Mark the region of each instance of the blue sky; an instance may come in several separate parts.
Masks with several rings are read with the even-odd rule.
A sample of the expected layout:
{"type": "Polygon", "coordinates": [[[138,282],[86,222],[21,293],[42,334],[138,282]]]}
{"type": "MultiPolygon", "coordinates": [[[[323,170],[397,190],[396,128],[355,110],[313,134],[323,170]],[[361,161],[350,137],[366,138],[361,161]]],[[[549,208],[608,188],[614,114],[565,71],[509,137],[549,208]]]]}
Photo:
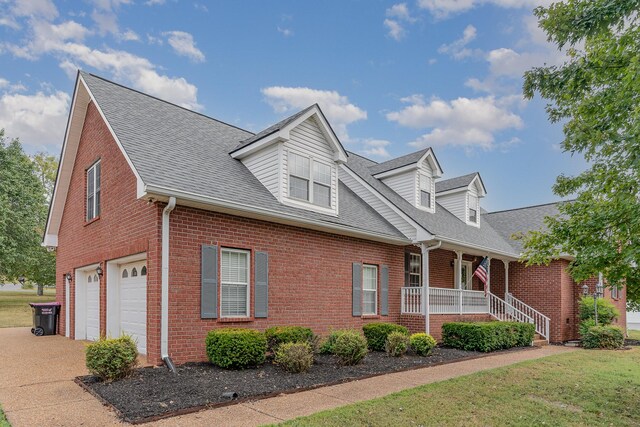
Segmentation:
{"type": "Polygon", "coordinates": [[[479,170],[489,192],[482,205],[491,211],[555,201],[550,187],[559,173],[574,174],[585,168],[585,161],[561,152],[557,147],[562,138],[561,125],[548,123],[542,100],[523,101],[521,93],[523,71],[537,65],[562,63],[564,55],[546,42],[544,34],[538,29],[531,10],[548,0],[412,0],[404,2],[368,1],[232,1],[222,2],[155,0],[88,0],[84,1],[0,0],[0,125],[9,137],[19,136],[28,152],[47,151],[57,155],[60,151],[77,67],[255,132],[312,103],[318,101],[346,148],[380,161],[432,145],[447,178],[479,170]]]}

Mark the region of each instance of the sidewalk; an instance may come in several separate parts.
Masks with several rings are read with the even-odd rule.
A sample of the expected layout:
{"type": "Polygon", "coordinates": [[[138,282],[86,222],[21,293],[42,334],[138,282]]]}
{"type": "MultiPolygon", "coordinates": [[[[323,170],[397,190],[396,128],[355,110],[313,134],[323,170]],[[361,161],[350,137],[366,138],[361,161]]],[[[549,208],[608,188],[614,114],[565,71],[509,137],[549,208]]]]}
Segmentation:
{"type": "MultiPolygon", "coordinates": [[[[99,426],[122,425],[116,415],[73,382],[74,377],[87,374],[84,364],[84,343],[57,336],[45,337],[33,337],[27,328],[2,328],[0,333],[0,403],[13,427],[41,425],[54,426],[99,426]]],[[[515,363],[577,350],[563,347],[547,346],[539,349],[493,355],[478,359],[386,375],[318,389],[214,409],[166,419],[144,425],[153,426],[252,426],[278,422],[349,404],[382,396],[405,389],[515,363]]]]}

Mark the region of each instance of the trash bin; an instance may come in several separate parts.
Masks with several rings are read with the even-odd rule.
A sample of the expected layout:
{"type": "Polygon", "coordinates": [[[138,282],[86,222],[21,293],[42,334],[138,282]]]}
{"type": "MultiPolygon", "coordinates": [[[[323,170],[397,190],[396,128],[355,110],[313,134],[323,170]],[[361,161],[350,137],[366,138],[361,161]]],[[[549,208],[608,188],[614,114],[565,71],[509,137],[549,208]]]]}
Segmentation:
{"type": "Polygon", "coordinates": [[[55,335],[57,330],[57,321],[59,314],[61,304],[58,302],[52,302],[48,303],[28,303],[32,307],[33,315],[33,327],[31,331],[35,336],[51,335],[55,335]]]}

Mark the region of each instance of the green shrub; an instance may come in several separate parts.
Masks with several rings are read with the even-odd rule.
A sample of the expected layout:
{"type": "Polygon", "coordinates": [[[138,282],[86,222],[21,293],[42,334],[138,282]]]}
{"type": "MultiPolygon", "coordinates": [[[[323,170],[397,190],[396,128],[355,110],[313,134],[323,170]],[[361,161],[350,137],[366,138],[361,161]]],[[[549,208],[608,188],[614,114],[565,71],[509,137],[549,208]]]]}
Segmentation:
{"type": "Polygon", "coordinates": [[[436,341],[431,335],[424,333],[417,333],[410,336],[410,345],[413,350],[417,355],[422,356],[429,356],[436,345],[436,341]]]}
{"type": "Polygon", "coordinates": [[[531,345],[535,332],[535,328],[533,324],[528,323],[510,322],[459,322],[445,323],[442,328],[443,336],[443,345],[463,350],[488,352],[520,346],[526,346],[531,345]]]}
{"type": "Polygon", "coordinates": [[[624,335],[621,328],[613,326],[592,326],[588,330],[584,336],[583,334],[582,343],[583,347],[589,349],[618,349],[624,346],[624,335]]]}
{"type": "Polygon", "coordinates": [[[395,331],[388,335],[385,345],[385,351],[389,356],[398,357],[402,356],[406,353],[409,348],[409,337],[405,334],[401,332],[395,331]]]}
{"type": "MultiPolygon", "coordinates": [[[[610,299],[598,298],[597,302],[598,312],[598,325],[610,325],[620,314],[618,310],[610,299]]],[[[579,315],[580,321],[583,321],[591,319],[595,319],[594,300],[592,296],[585,296],[580,299],[579,304],[579,315]]]]}
{"type": "Polygon", "coordinates": [[[350,330],[332,330],[329,334],[321,343],[319,346],[318,352],[321,354],[333,354],[333,347],[337,338],[343,333],[348,332],[353,332],[350,330]]]}
{"type": "Polygon", "coordinates": [[[347,330],[338,332],[332,347],[332,353],[337,356],[342,364],[347,365],[355,365],[361,362],[368,352],[366,339],[356,331],[351,331],[347,330]]]}
{"type": "Polygon", "coordinates": [[[308,342],[287,342],[280,345],[277,349],[275,355],[275,362],[288,372],[297,373],[305,372],[309,370],[313,364],[314,361],[312,347],[308,342]]]}
{"type": "Polygon", "coordinates": [[[377,323],[369,323],[363,326],[363,332],[368,344],[369,349],[375,351],[384,351],[388,335],[393,332],[400,332],[408,336],[410,331],[404,326],[391,323],[375,322],[377,323]]]}
{"type": "Polygon", "coordinates": [[[242,369],[248,367],[257,366],[264,363],[267,346],[267,342],[264,334],[255,330],[240,328],[221,328],[209,332],[205,343],[206,347],[206,351],[209,361],[219,367],[233,369],[242,369]]]}
{"type": "Polygon", "coordinates": [[[131,374],[137,363],[138,350],[134,341],[130,336],[124,335],[119,338],[102,338],[88,345],[85,350],[87,368],[92,374],[98,377],[102,380],[115,380],[123,378],[131,374]]]}
{"type": "Polygon", "coordinates": [[[276,327],[271,327],[265,330],[265,334],[267,341],[269,351],[275,351],[281,344],[286,343],[307,342],[311,344],[314,338],[314,334],[310,328],[295,326],[274,326],[276,327]]]}
{"type": "Polygon", "coordinates": [[[587,319],[582,321],[581,321],[579,325],[579,333],[580,337],[583,337],[588,333],[589,329],[595,326],[595,320],[593,319],[587,319]]]}

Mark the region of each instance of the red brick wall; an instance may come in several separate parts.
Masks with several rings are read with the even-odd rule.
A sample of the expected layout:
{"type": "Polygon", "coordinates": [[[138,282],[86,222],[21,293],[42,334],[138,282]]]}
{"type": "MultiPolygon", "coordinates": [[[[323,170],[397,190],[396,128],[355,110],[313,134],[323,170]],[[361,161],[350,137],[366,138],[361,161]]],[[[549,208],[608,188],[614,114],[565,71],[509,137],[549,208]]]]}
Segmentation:
{"type": "MultiPolygon", "coordinates": [[[[69,272],[73,275],[76,268],[146,251],[149,257],[148,270],[148,304],[151,315],[158,302],[160,268],[155,262],[159,248],[158,207],[136,199],[136,178],[92,102],[88,108],[75,162],[58,237],[56,273],[56,300],[63,304],[60,318],[59,333],[64,335],[66,322],[70,321],[70,334],[74,338],[75,306],[74,302],[76,279],[74,275],[70,288],[70,319],[65,319],[65,287],[63,275],[69,272]],[[98,158],[101,162],[101,210],[99,219],[85,223],[86,171],[98,158]]],[[[101,279],[101,297],[100,329],[102,334],[106,334],[106,267],[102,265],[105,273],[101,279]]],[[[148,334],[151,339],[157,334],[154,330],[155,325],[150,324],[148,334]]]]}
{"type": "Polygon", "coordinates": [[[490,266],[490,289],[492,293],[499,297],[503,299],[505,298],[505,269],[504,264],[501,260],[497,259],[492,259],[490,266]]]}
{"type": "MultiPolygon", "coordinates": [[[[316,334],[325,334],[333,328],[359,328],[370,320],[398,321],[400,309],[400,289],[404,282],[404,247],[368,241],[250,219],[178,206],[171,215],[170,274],[169,353],[177,363],[205,359],[204,341],[207,332],[215,328],[237,326],[263,330],[272,325],[299,325],[311,327],[316,334]],[[265,319],[252,319],[246,322],[230,322],[219,319],[200,320],[200,261],[202,244],[214,244],[218,246],[251,250],[252,277],[255,250],[269,253],[269,317],[265,319]],[[352,262],[389,265],[389,316],[374,319],[352,316],[352,262]]],[[[253,314],[253,283],[252,279],[251,310],[253,314]]]]}
{"type": "MultiPolygon", "coordinates": [[[[430,315],[430,333],[437,341],[441,341],[442,337],[442,324],[449,322],[459,322],[464,321],[468,322],[485,321],[489,321],[493,320],[491,316],[487,314],[479,314],[473,315],[469,314],[465,315],[453,315],[430,315]]],[[[400,315],[399,323],[410,329],[410,333],[425,332],[425,319],[423,315],[400,315]]]]}

